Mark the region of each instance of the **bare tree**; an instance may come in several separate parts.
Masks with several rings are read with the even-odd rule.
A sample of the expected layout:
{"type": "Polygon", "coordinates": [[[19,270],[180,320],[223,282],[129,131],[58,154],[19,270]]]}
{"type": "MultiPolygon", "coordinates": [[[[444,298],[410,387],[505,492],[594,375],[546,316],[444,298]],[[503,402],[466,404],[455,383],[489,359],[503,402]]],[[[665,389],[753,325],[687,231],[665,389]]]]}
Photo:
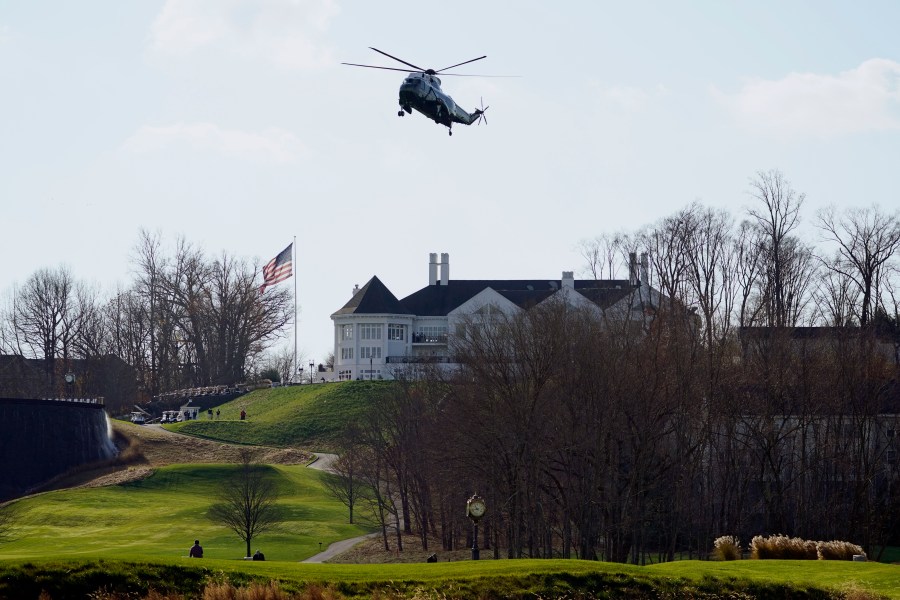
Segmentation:
{"type": "Polygon", "coordinates": [[[283,516],[277,505],[279,494],[270,467],[252,463],[253,455],[251,450],[241,450],[241,461],[236,474],[223,480],[217,495],[218,502],[209,509],[209,519],[226,526],[236,533],[246,544],[246,556],[250,556],[252,539],[265,532],[273,529],[282,522],[283,516]]]}
{"type": "Polygon", "coordinates": [[[4,303],[0,310],[0,354],[22,354],[21,341],[19,337],[19,329],[16,325],[16,313],[15,309],[17,290],[13,287],[3,299],[4,303]]]}
{"type": "Polygon", "coordinates": [[[295,361],[294,349],[285,345],[276,350],[267,352],[262,358],[263,369],[278,371],[280,381],[286,384],[292,382],[300,380],[299,374],[295,369],[295,365],[303,365],[305,361],[305,354],[302,350],[298,350],[295,361]]]}
{"type": "Polygon", "coordinates": [[[86,316],[94,311],[93,299],[82,283],[75,280],[68,268],[61,266],[56,269],[41,269],[32,275],[19,290],[15,290],[12,306],[12,325],[17,345],[24,355],[43,360],[47,380],[45,393],[60,394],[57,360],[63,360],[62,368],[67,368],[65,361],[80,357],[78,352],[86,316]]]}
{"type": "Polygon", "coordinates": [[[586,270],[595,280],[608,279],[615,279],[618,268],[621,264],[623,257],[624,240],[622,235],[604,233],[590,240],[583,240],[578,245],[579,252],[586,262],[586,270]]]}
{"type": "Polygon", "coordinates": [[[862,209],[848,209],[840,217],[833,206],[818,212],[818,227],[822,230],[826,240],[837,244],[837,253],[834,260],[824,263],[827,268],[849,279],[859,291],[858,319],[861,326],[867,326],[879,305],[879,283],[884,273],[884,267],[893,257],[900,245],[900,218],[896,212],[890,215],[882,213],[876,206],[862,209]]]}
{"type": "Polygon", "coordinates": [[[348,507],[350,524],[354,524],[354,508],[360,500],[364,486],[360,473],[363,467],[362,462],[362,448],[358,441],[359,432],[357,427],[349,426],[343,435],[344,441],[342,445],[341,454],[334,462],[330,470],[333,475],[325,478],[324,483],[326,488],[332,496],[348,507]]]}
{"type": "Polygon", "coordinates": [[[272,341],[280,337],[282,328],[293,319],[291,297],[286,289],[269,290],[266,294],[259,295],[256,266],[224,253],[212,261],[197,247],[182,239],[177,240],[173,257],[164,256],[159,236],[142,231],[135,259],[138,276],[131,298],[118,298],[115,305],[126,310],[131,322],[116,320],[116,338],[140,363],[135,365],[144,375],[145,385],[151,393],[185,386],[234,383],[244,378],[251,368],[258,365],[258,357],[272,341]]]}
{"type": "Polygon", "coordinates": [[[853,325],[854,312],[858,304],[859,291],[848,276],[832,269],[827,269],[816,290],[816,304],[821,317],[828,326],[839,327],[845,327],[853,325]]]}
{"type": "Polygon", "coordinates": [[[655,276],[655,284],[670,304],[666,309],[674,308],[673,304],[690,305],[692,288],[689,283],[689,245],[697,227],[699,206],[693,205],[663,219],[657,224],[645,230],[640,237],[642,247],[649,253],[650,265],[655,276]]]}
{"type": "Polygon", "coordinates": [[[753,301],[753,292],[759,277],[760,261],[758,260],[757,249],[760,245],[759,233],[750,221],[743,221],[738,227],[733,244],[733,251],[735,259],[735,269],[734,274],[738,296],[736,311],[737,326],[744,327],[756,322],[759,309],[753,301]]]}
{"type": "Polygon", "coordinates": [[[735,301],[735,287],[733,268],[736,257],[733,251],[732,236],[732,219],[727,213],[695,205],[695,225],[688,231],[690,235],[686,248],[688,264],[687,278],[692,290],[692,296],[697,302],[704,321],[706,341],[708,348],[713,348],[713,341],[725,339],[731,330],[731,316],[735,301]]]}
{"type": "Polygon", "coordinates": [[[763,205],[748,208],[747,212],[759,233],[757,253],[764,260],[765,268],[761,270],[762,281],[760,298],[766,319],[765,325],[783,327],[791,325],[791,315],[798,300],[792,293],[790,279],[792,272],[796,273],[795,257],[801,247],[791,235],[800,222],[799,211],[805,199],[805,194],[798,194],[780,171],[757,172],[756,177],[750,181],[751,195],[763,205]]]}
{"type": "MultiPolygon", "coordinates": [[[[239,380],[243,375],[247,358],[262,352],[268,343],[280,337],[283,329],[294,317],[288,289],[270,290],[260,296],[256,279],[257,270],[255,266],[224,253],[209,265],[209,283],[206,290],[207,297],[204,309],[207,326],[203,331],[207,338],[201,345],[207,350],[208,367],[201,366],[211,383],[225,383],[239,380]]],[[[290,381],[294,377],[288,376],[285,380],[290,381]]]]}
{"type": "Polygon", "coordinates": [[[153,395],[157,394],[163,386],[161,378],[172,374],[175,370],[170,359],[174,333],[170,318],[164,318],[162,296],[162,282],[166,261],[162,250],[161,234],[141,229],[139,233],[139,241],[135,248],[132,261],[136,270],[136,279],[130,297],[125,299],[129,317],[116,328],[120,349],[124,344],[135,362],[130,363],[142,374],[144,387],[153,395]]]}

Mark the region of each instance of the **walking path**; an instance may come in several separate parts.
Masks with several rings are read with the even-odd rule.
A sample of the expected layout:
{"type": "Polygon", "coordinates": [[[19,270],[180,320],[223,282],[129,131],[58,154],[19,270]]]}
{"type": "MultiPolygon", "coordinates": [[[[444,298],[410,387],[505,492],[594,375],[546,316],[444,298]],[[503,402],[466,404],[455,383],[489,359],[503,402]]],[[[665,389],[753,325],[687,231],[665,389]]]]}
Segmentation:
{"type": "Polygon", "coordinates": [[[331,558],[348,550],[357,544],[369,538],[379,536],[378,532],[370,534],[338,541],[331,544],[326,550],[300,562],[307,563],[321,563],[331,558]]]}
{"type": "Polygon", "coordinates": [[[337,460],[338,456],[337,454],[321,453],[312,453],[316,456],[315,460],[308,465],[309,468],[325,471],[330,473],[334,473],[332,466],[335,461],[337,460]]]}
{"type": "MultiPolygon", "coordinates": [[[[321,563],[335,556],[348,550],[357,544],[371,537],[377,536],[378,533],[365,535],[338,541],[329,545],[327,549],[303,561],[305,563],[321,563]]],[[[333,473],[332,465],[339,456],[335,454],[323,453],[315,453],[316,459],[307,467],[333,473]]]]}

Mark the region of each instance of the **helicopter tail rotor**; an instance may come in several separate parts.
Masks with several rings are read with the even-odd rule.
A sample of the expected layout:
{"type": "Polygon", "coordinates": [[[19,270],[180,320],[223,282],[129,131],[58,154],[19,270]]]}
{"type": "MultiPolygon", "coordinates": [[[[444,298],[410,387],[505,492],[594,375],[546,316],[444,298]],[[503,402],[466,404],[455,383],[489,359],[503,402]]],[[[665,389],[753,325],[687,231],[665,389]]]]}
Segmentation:
{"type": "Polygon", "coordinates": [[[484,106],[483,101],[483,98],[480,99],[480,108],[476,109],[475,113],[476,117],[476,121],[479,126],[483,120],[487,126],[486,110],[490,107],[488,106],[484,106]]]}

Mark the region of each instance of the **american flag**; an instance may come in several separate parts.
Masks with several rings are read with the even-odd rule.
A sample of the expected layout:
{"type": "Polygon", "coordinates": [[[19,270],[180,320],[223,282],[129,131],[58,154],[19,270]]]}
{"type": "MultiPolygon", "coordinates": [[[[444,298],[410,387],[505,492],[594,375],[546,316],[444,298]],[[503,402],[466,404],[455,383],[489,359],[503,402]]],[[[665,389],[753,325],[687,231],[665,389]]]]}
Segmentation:
{"type": "Polygon", "coordinates": [[[289,246],[268,262],[263,268],[263,273],[264,281],[258,293],[262,294],[268,286],[274,285],[289,278],[292,274],[292,250],[293,242],[289,246]]]}

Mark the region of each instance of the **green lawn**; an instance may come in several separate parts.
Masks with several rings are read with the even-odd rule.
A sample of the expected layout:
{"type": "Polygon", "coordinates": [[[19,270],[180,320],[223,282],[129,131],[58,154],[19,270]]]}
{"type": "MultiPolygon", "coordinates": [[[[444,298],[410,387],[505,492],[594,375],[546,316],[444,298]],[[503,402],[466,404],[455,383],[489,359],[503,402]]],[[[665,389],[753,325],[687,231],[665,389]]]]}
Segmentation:
{"type": "MultiPolygon", "coordinates": [[[[231,465],[179,465],[162,468],[147,479],[127,484],[100,488],[58,491],[27,498],[17,503],[21,511],[14,539],[0,545],[0,559],[24,559],[78,557],[145,560],[185,556],[194,539],[199,537],[208,558],[236,559],[244,555],[244,544],[234,533],[208,519],[206,513],[213,499],[217,483],[237,468],[231,465]]],[[[296,561],[318,553],[320,541],[325,548],[331,542],[368,533],[367,529],[347,523],[347,510],[343,505],[327,496],[321,484],[322,473],[299,466],[272,466],[281,491],[280,504],[286,518],[278,531],[264,534],[253,541],[270,559],[296,561]]]]}
{"type": "Polygon", "coordinates": [[[841,589],[850,584],[857,584],[863,588],[891,598],[900,598],[900,566],[874,562],[858,563],[847,561],[756,560],[726,561],[680,561],[657,564],[647,568],[650,572],[698,580],[709,577],[720,579],[734,578],[773,583],[787,582],[804,587],[826,587],[832,589],[841,589]]]}
{"type": "Polygon", "coordinates": [[[173,431],[226,442],[285,447],[290,446],[314,447],[317,451],[333,449],[335,439],[345,424],[362,417],[372,397],[392,384],[388,382],[349,382],[294,386],[257,390],[238,398],[219,407],[221,414],[219,419],[209,420],[204,412],[199,419],[165,426],[173,431]],[[248,418],[244,422],[239,419],[241,409],[246,410],[248,418]]]}
{"type": "Polygon", "coordinates": [[[647,567],[573,560],[513,560],[424,564],[358,565],[323,565],[268,561],[263,563],[216,559],[163,558],[152,562],[90,561],[0,561],[0,597],[8,590],[51,590],[53,598],[82,596],[101,587],[144,594],[150,588],[195,594],[206,581],[227,581],[239,586],[254,581],[277,580],[286,591],[299,591],[312,582],[332,587],[345,597],[370,597],[377,588],[383,597],[450,598],[494,598],[577,597],[586,591],[596,597],[683,597],[832,598],[825,590],[840,590],[849,582],[855,582],[858,589],[866,589],[893,598],[900,598],[896,567],[875,563],[862,564],[813,561],[751,561],[724,563],[685,561],[647,567]]]}
{"type": "Polygon", "coordinates": [[[254,544],[267,554],[266,563],[243,562],[244,545],[233,533],[205,518],[216,484],[237,468],[230,465],[179,465],[159,469],[151,478],[125,485],[46,493],[18,501],[20,516],[14,540],[0,544],[0,598],[22,590],[51,590],[54,598],[83,596],[102,587],[144,595],[149,587],[195,595],[206,581],[248,582],[278,580],[286,590],[301,590],[311,582],[334,586],[343,596],[369,597],[375,589],[392,590],[411,597],[419,590],[435,590],[450,597],[576,597],[579,592],[604,590],[607,597],[702,597],[750,594],[759,597],[825,597],[814,589],[839,589],[849,584],[900,600],[900,567],[878,563],[807,561],[679,561],[645,567],[575,560],[503,560],[377,565],[318,565],[299,562],[333,541],[366,533],[362,527],[346,525],[346,508],[326,496],[321,485],[322,473],[299,466],[270,466],[280,486],[286,521],[280,531],[261,536],[254,544]],[[194,537],[202,540],[206,556],[202,561],[185,558],[194,537]]]}

